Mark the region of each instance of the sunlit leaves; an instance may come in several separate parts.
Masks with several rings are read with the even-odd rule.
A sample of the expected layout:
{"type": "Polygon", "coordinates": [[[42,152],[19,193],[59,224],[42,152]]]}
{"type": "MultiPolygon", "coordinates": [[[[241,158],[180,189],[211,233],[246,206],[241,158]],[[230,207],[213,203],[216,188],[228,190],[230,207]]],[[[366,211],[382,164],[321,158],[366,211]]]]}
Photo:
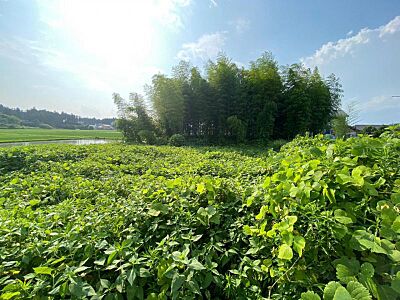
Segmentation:
{"type": "Polygon", "coordinates": [[[400,261],[399,222],[400,184],[396,140],[370,144],[370,138],[331,142],[320,138],[299,138],[287,144],[282,153],[268,153],[264,150],[243,154],[245,150],[196,148],[149,147],[115,145],[84,147],[47,146],[20,150],[20,156],[30,162],[24,169],[14,169],[0,177],[0,236],[0,294],[2,298],[30,298],[45,295],[53,298],[152,299],[195,299],[201,296],[210,299],[267,299],[270,286],[273,297],[285,299],[349,299],[366,300],[371,298],[395,299],[400,287],[397,266],[400,261]],[[352,153],[356,142],[362,157],[355,157],[352,153]],[[384,144],[389,150],[381,151],[384,144]]]}
{"type": "Polygon", "coordinates": [[[38,267],[34,268],[35,275],[36,274],[40,274],[51,275],[54,270],[55,269],[51,269],[53,268],[42,266],[44,267],[38,267]]]}
{"type": "Polygon", "coordinates": [[[291,260],[293,257],[293,252],[290,246],[286,244],[282,244],[279,248],[278,253],[278,258],[280,259],[287,260],[291,260]]]}
{"type": "Polygon", "coordinates": [[[300,236],[295,236],[294,238],[293,249],[297,252],[299,256],[302,256],[304,248],[305,248],[306,243],[304,238],[300,236]]]}

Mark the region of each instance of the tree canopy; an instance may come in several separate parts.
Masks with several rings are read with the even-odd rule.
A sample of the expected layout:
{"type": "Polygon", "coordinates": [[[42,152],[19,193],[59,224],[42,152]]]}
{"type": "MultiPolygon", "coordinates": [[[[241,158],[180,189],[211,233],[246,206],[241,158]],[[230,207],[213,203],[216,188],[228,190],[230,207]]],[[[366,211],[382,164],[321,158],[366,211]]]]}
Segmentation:
{"type": "MultiPolygon", "coordinates": [[[[168,138],[175,134],[180,134],[189,139],[195,138],[213,142],[229,141],[234,142],[268,141],[274,139],[290,139],[299,134],[309,132],[313,134],[319,133],[328,128],[336,110],[339,108],[342,94],[341,84],[333,74],[325,79],[317,69],[311,70],[300,64],[280,67],[270,52],[266,52],[258,59],[250,63],[249,68],[239,67],[223,53],[214,61],[209,61],[202,72],[188,61],[182,61],[172,69],[172,75],[158,74],[153,76],[151,84],[146,87],[147,105],[144,100],[125,103],[118,94],[114,94],[114,100],[120,111],[119,127],[127,140],[139,141],[138,132],[144,129],[153,132],[155,136],[168,138]]],[[[138,99],[143,99],[140,95],[135,94],[138,99]]]]}

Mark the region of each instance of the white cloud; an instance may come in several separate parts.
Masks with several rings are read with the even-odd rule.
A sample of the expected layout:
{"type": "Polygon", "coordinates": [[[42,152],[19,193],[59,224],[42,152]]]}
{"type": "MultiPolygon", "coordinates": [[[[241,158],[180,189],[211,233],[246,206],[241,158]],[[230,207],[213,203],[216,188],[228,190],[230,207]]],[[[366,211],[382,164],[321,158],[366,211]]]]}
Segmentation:
{"type": "Polygon", "coordinates": [[[225,44],[226,38],[226,32],[218,32],[210,34],[205,34],[199,38],[196,42],[188,43],[182,45],[182,49],[177,53],[177,58],[183,60],[199,60],[204,62],[209,59],[213,59],[222,51],[225,44]]]}
{"type": "Polygon", "coordinates": [[[382,123],[389,123],[400,122],[400,102],[398,98],[394,98],[390,96],[400,94],[400,27],[400,15],[378,28],[364,28],[354,35],[335,41],[329,42],[321,46],[313,55],[300,59],[305,65],[312,68],[317,66],[324,75],[335,74],[341,79],[344,91],[344,107],[352,99],[356,99],[360,104],[361,111],[360,115],[363,122],[382,123]]]}
{"type": "Polygon", "coordinates": [[[400,107],[400,98],[394,97],[391,96],[393,95],[379,95],[381,96],[377,96],[373,97],[361,105],[361,109],[375,110],[390,109],[399,109],[400,107]]]}
{"type": "Polygon", "coordinates": [[[233,22],[230,23],[233,24],[237,33],[240,34],[241,34],[247,31],[250,27],[250,20],[243,18],[240,17],[233,22]]]}
{"type": "Polygon", "coordinates": [[[383,26],[382,26],[378,29],[379,31],[379,37],[383,37],[386,35],[390,35],[400,31],[400,16],[398,16],[392,20],[387,24],[383,26]]]}
{"type": "Polygon", "coordinates": [[[218,5],[217,1],[215,0],[210,0],[210,7],[217,7],[218,5]]]}
{"type": "Polygon", "coordinates": [[[323,64],[328,62],[341,56],[342,57],[348,54],[354,54],[355,48],[359,45],[365,44],[369,42],[370,34],[371,30],[364,28],[360,32],[353,36],[345,39],[341,39],[336,42],[329,42],[321,47],[313,56],[301,60],[307,65],[323,64]]]}

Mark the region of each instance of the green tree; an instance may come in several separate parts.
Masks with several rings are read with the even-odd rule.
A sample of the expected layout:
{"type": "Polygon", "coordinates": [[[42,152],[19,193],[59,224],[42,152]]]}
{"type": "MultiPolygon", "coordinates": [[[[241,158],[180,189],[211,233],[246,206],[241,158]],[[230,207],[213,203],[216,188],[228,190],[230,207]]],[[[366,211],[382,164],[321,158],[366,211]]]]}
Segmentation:
{"type": "Polygon", "coordinates": [[[343,114],[338,114],[332,121],[332,127],[334,131],[335,136],[340,138],[344,138],[349,131],[348,119],[347,115],[343,114]]]}
{"type": "Polygon", "coordinates": [[[131,142],[139,142],[154,143],[154,139],[148,137],[154,136],[157,130],[153,120],[150,116],[143,97],[135,92],[130,94],[129,102],[125,101],[119,94],[115,93],[113,95],[114,102],[118,109],[118,113],[119,117],[116,123],[117,129],[121,130],[126,141],[131,142]]]}
{"type": "Polygon", "coordinates": [[[319,133],[328,128],[332,116],[333,110],[332,99],[331,93],[327,84],[323,79],[319,73],[317,68],[315,68],[309,79],[308,92],[310,100],[311,110],[311,115],[309,129],[313,134],[319,133]]]}
{"type": "Polygon", "coordinates": [[[239,76],[239,70],[236,65],[224,54],[220,54],[215,63],[211,61],[208,64],[206,69],[209,83],[212,89],[213,97],[213,104],[210,110],[211,118],[212,136],[221,138],[228,135],[229,131],[227,124],[227,117],[238,114],[240,85],[239,76]]]}
{"type": "Polygon", "coordinates": [[[241,117],[247,121],[247,136],[251,139],[270,139],[273,133],[275,120],[277,112],[277,104],[280,100],[282,93],[282,81],[277,63],[274,59],[271,53],[267,52],[255,61],[251,62],[250,69],[243,71],[242,91],[243,91],[242,110],[244,112],[241,117]]]}
{"type": "Polygon", "coordinates": [[[299,64],[293,64],[284,70],[284,81],[283,104],[281,107],[281,117],[280,122],[282,133],[284,138],[292,138],[299,134],[303,134],[310,130],[310,125],[312,113],[311,99],[308,90],[308,84],[310,76],[311,76],[310,71],[299,64]]]}
{"type": "Polygon", "coordinates": [[[169,78],[164,75],[159,74],[152,77],[152,85],[148,87],[147,91],[161,127],[167,136],[170,136],[175,133],[183,133],[184,109],[184,99],[180,82],[174,79],[169,78]]]}

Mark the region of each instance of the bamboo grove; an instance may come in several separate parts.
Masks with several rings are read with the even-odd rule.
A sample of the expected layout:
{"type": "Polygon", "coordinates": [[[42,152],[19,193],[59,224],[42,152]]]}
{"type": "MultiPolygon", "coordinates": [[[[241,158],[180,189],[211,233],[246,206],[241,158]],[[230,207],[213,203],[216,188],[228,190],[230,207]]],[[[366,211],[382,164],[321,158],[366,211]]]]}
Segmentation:
{"type": "Polygon", "coordinates": [[[225,55],[221,54],[215,61],[209,61],[202,72],[198,67],[193,67],[190,62],[182,61],[172,69],[171,77],[161,74],[154,75],[151,83],[145,87],[147,97],[131,92],[129,101],[125,101],[118,93],[113,94],[114,101],[118,108],[119,114],[118,126],[128,141],[154,143],[160,137],[167,138],[175,134],[183,135],[188,139],[200,139],[213,142],[239,142],[265,141],[277,139],[290,139],[305,132],[320,133],[329,127],[330,121],[339,107],[342,94],[341,84],[333,74],[326,78],[322,77],[317,69],[312,70],[301,64],[280,67],[271,54],[267,52],[250,64],[249,68],[239,67],[225,55]]]}

